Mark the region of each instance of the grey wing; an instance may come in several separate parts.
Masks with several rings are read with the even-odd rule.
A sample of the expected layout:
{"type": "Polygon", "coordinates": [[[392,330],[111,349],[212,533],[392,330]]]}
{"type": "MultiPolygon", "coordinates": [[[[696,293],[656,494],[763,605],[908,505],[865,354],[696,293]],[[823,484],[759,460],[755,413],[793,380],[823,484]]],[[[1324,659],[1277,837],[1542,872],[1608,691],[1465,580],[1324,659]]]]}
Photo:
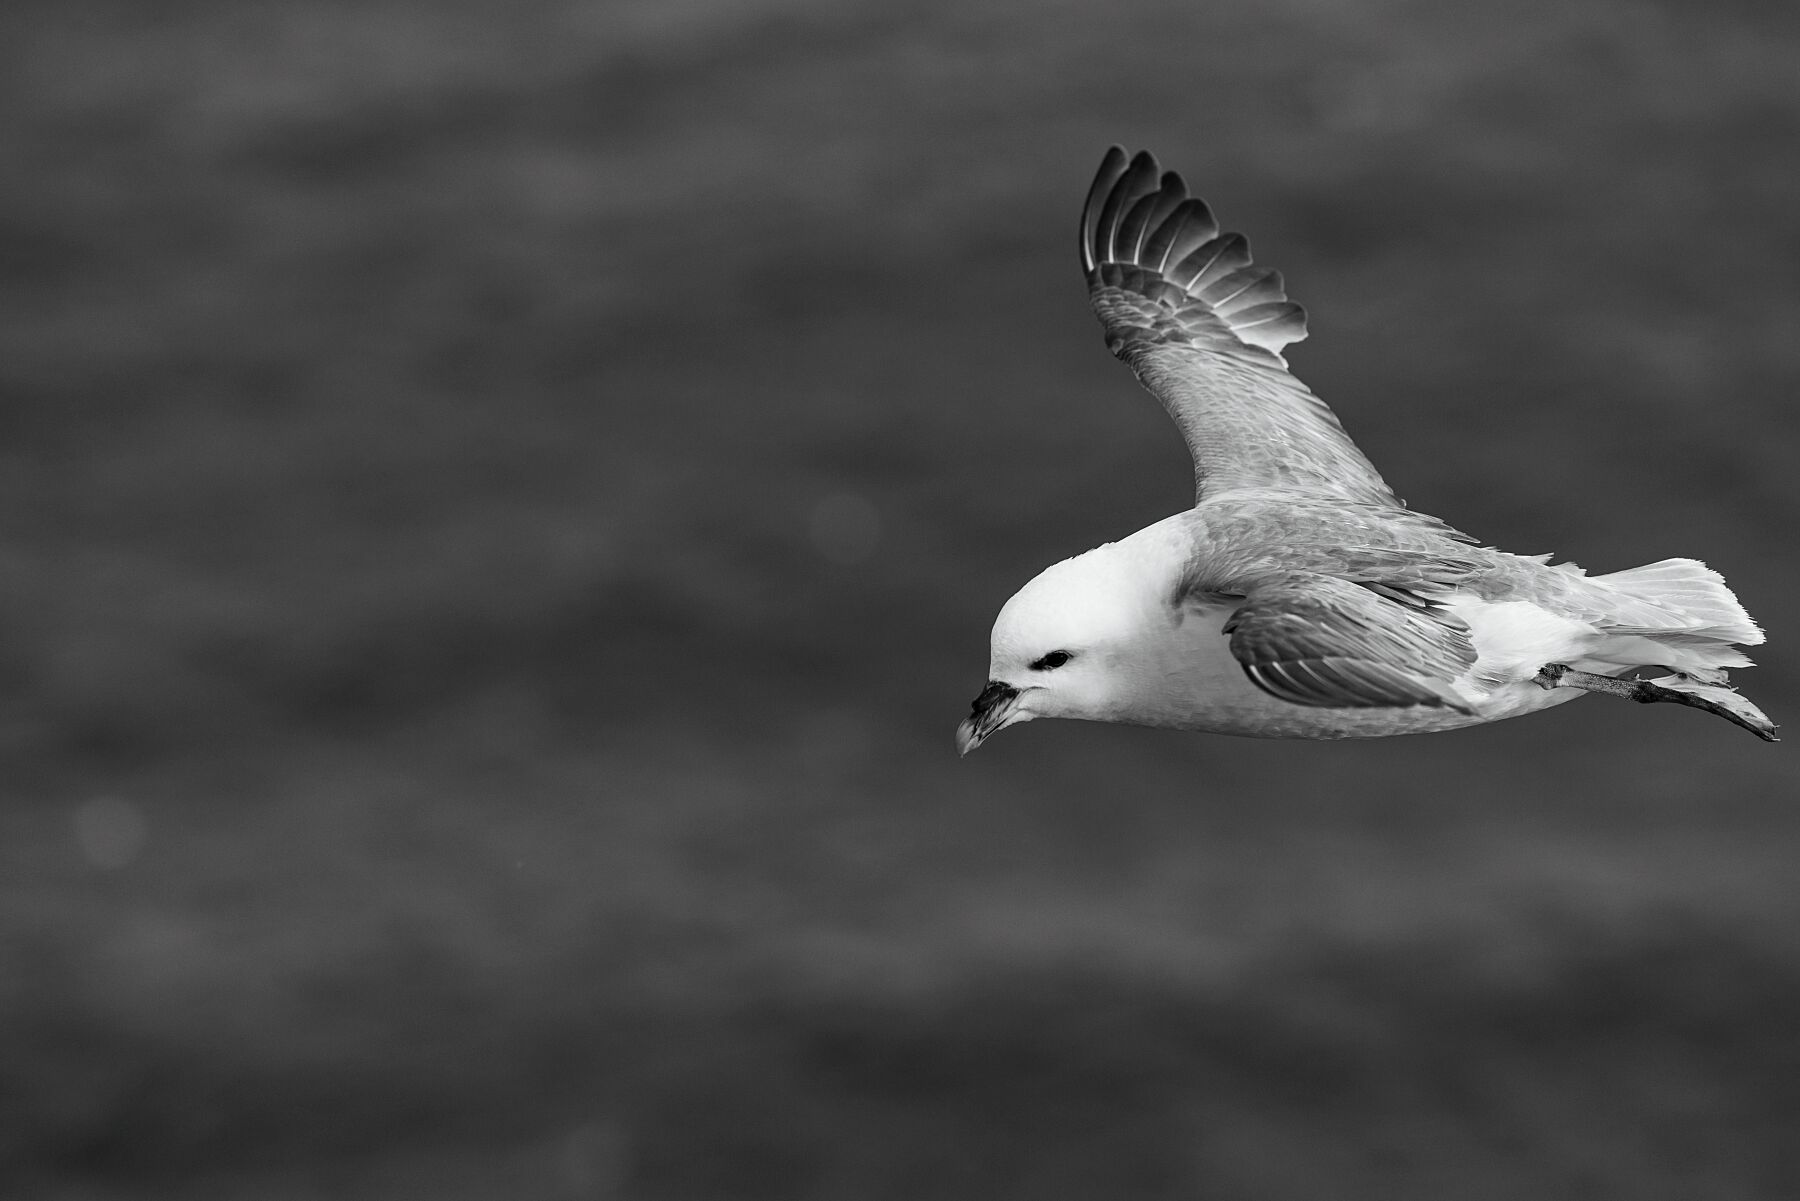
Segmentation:
{"type": "Polygon", "coordinates": [[[1162,172],[1148,151],[1129,158],[1117,145],[1107,152],[1081,215],[1081,251],[1093,305],[1113,353],[1125,361],[1177,422],[1193,456],[1199,501],[1242,489],[1268,489],[1399,507],[1400,503],[1326,405],[1288,372],[1279,350],[1306,335],[1304,309],[1286,298],[1279,272],[1253,265],[1245,238],[1221,231],[1205,201],[1190,197],[1179,174],[1162,172]]]}
{"type": "Polygon", "coordinates": [[[1477,658],[1465,625],[1451,615],[1407,593],[1395,589],[1355,584],[1326,575],[1292,573],[1257,581],[1246,592],[1243,603],[1225,625],[1231,651],[1254,684],[1282,700],[1315,707],[1370,707],[1441,706],[1468,711],[1452,684],[1477,658]]]}

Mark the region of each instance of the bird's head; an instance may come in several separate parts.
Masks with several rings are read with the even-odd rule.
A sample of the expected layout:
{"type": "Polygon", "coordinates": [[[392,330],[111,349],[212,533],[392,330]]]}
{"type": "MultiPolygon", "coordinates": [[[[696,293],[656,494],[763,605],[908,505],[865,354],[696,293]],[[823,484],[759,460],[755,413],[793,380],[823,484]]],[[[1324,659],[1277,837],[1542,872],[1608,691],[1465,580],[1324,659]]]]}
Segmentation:
{"type": "Polygon", "coordinates": [[[1134,651],[1142,646],[1146,625],[1157,621],[1157,590],[1136,559],[1120,544],[1108,544],[1049,567],[1018,591],[1000,611],[992,631],[988,681],[956,735],[959,751],[965,755],[1003,727],[1041,717],[1116,720],[1135,679],[1134,651]]]}

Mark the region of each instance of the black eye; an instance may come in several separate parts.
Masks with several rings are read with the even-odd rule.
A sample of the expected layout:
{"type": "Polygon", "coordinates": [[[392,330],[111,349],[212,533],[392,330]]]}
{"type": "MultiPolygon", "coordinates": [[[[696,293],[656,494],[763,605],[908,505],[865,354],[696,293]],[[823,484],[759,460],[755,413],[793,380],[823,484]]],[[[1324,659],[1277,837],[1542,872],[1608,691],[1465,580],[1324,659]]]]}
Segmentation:
{"type": "Polygon", "coordinates": [[[1047,654],[1030,664],[1031,670],[1048,670],[1058,668],[1069,662],[1072,657],[1069,652],[1058,650],[1047,654]]]}

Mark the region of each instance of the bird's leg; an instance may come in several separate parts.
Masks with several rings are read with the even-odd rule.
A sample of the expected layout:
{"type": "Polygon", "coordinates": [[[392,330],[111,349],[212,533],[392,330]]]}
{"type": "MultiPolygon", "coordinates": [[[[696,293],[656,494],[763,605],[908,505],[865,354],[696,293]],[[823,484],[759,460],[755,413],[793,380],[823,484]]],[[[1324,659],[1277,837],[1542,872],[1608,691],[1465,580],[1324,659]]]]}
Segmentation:
{"type": "Polygon", "coordinates": [[[1552,663],[1544,666],[1532,681],[1547,690],[1563,687],[1572,687],[1588,691],[1599,692],[1645,702],[1652,702],[1665,698],[1649,695],[1642,695],[1637,691],[1642,681],[1620,679],[1576,670],[1564,664],[1552,663]]]}
{"type": "MultiPolygon", "coordinates": [[[[1779,741],[1765,717],[1761,726],[1727,705],[1687,691],[1664,686],[1648,680],[1623,679],[1576,670],[1565,664],[1552,663],[1542,667],[1532,681],[1547,690],[1559,687],[1570,687],[1618,696],[1642,703],[1671,702],[1698,708],[1722,717],[1769,741],[1779,741]]],[[[1763,716],[1751,706],[1751,710],[1758,718],[1763,716]]],[[[1728,699],[1740,700],[1732,693],[1728,699]]],[[[1723,694],[1729,690],[1715,689],[1723,694]]]]}

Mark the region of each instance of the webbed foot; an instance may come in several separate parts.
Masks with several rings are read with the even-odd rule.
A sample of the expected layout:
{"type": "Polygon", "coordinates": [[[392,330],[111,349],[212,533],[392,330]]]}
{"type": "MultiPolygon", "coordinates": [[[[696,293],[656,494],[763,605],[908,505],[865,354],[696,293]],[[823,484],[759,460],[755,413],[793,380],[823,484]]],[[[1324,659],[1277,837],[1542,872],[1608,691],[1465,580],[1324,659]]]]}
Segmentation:
{"type": "Polygon", "coordinates": [[[1716,714],[1770,742],[1779,741],[1774,723],[1751,702],[1727,686],[1700,683],[1684,672],[1652,680],[1624,679],[1576,670],[1565,664],[1552,663],[1542,667],[1532,682],[1546,689],[1569,687],[1623,697],[1641,703],[1674,702],[1716,714]]]}

